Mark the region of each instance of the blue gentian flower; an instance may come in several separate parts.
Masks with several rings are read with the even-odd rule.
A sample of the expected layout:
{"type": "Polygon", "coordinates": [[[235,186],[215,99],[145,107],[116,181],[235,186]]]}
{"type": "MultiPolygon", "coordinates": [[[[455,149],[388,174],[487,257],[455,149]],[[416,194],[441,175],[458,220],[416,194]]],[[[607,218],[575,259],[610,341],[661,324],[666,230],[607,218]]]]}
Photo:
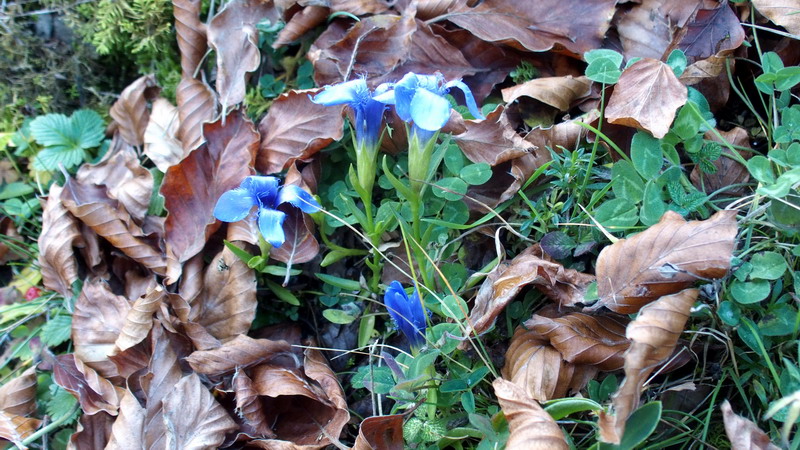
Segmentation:
{"type": "Polygon", "coordinates": [[[276,209],[281,204],[288,203],[307,213],[317,212],[321,207],[311,195],[299,187],[294,185],[279,186],[279,179],[269,176],[248,176],[242,182],[240,187],[226,192],[219,198],[214,210],[214,216],[218,219],[225,222],[235,222],[243,219],[248,216],[253,206],[258,208],[257,214],[259,229],[265,240],[275,247],[280,247],[285,239],[283,224],[285,213],[276,209]]]}
{"type": "MultiPolygon", "coordinates": [[[[381,131],[381,124],[385,107],[384,103],[375,101],[364,78],[354,80],[334,85],[325,86],[323,90],[311,99],[315,103],[329,106],[346,104],[355,112],[355,118],[354,129],[358,146],[364,146],[371,149],[377,146],[381,131]]],[[[388,85],[384,84],[378,87],[374,93],[379,94],[388,90],[388,85]]]]}
{"type": "Polygon", "coordinates": [[[390,315],[402,333],[406,336],[412,348],[419,348],[425,343],[426,316],[417,290],[409,297],[406,293],[402,285],[397,281],[393,281],[388,288],[385,294],[384,303],[387,308],[390,315]]]}
{"type": "Polygon", "coordinates": [[[415,127],[428,132],[434,132],[440,130],[449,120],[451,107],[449,101],[444,97],[453,86],[460,89],[464,95],[470,112],[476,119],[484,119],[468,86],[460,80],[453,80],[445,83],[443,75],[438,72],[434,75],[418,75],[409,71],[400,81],[393,85],[393,90],[375,95],[374,99],[383,103],[394,105],[398,116],[405,122],[413,122],[415,127]]]}

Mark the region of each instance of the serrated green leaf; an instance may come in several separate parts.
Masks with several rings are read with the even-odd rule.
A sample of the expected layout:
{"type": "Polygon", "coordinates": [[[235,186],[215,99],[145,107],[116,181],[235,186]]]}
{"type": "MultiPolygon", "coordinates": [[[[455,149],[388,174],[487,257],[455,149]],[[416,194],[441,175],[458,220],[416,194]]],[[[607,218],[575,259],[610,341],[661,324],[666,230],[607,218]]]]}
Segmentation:
{"type": "Polygon", "coordinates": [[[68,315],[58,315],[51,318],[42,327],[40,334],[40,338],[44,344],[50,347],[55,347],[70,339],[71,333],[72,317],[68,315]]]}
{"type": "MultiPolygon", "coordinates": [[[[77,403],[77,399],[66,390],[55,384],[53,384],[51,390],[51,395],[47,401],[45,410],[52,419],[59,419],[64,417],[74,408],[77,403]]],[[[65,425],[72,422],[77,417],[79,410],[77,409],[73,412],[73,416],[65,425]]]]}

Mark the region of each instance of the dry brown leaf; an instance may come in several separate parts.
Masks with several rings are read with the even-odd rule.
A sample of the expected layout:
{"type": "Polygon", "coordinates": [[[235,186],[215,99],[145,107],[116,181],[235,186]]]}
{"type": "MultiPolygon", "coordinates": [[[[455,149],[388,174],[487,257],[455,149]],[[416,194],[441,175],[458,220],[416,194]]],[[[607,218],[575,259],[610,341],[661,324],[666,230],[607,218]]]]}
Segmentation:
{"type": "Polygon", "coordinates": [[[4,265],[8,262],[27,258],[27,256],[19,253],[10,247],[8,244],[15,241],[23,241],[22,235],[18,232],[14,223],[9,216],[0,216],[0,234],[6,236],[5,242],[0,242],[0,266],[4,265]]]}
{"type": "Polygon", "coordinates": [[[6,413],[21,416],[27,416],[33,414],[36,410],[36,392],[37,380],[34,367],[31,367],[18,376],[5,383],[0,389],[0,409],[6,413]]]}
{"type": "Polygon", "coordinates": [[[167,431],[162,410],[162,403],[166,396],[174,391],[176,385],[182,377],[182,372],[178,362],[178,356],[169,334],[159,325],[153,327],[151,334],[151,346],[152,350],[147,373],[140,378],[141,387],[144,392],[146,413],[144,422],[145,440],[145,448],[151,449],[158,448],[166,448],[166,435],[167,431]]]}
{"type": "Polygon", "coordinates": [[[148,102],[156,96],[160,90],[156,82],[155,75],[150,74],[141,77],[132,83],[122,91],[119,98],[111,107],[109,113],[118,125],[118,131],[123,139],[130,145],[140,147],[144,142],[143,137],[149,118],[148,102]]]}
{"type": "Polygon", "coordinates": [[[489,329],[505,306],[511,301],[522,288],[529,284],[533,284],[544,291],[550,298],[564,306],[569,306],[582,302],[585,291],[589,284],[594,281],[594,277],[574,270],[565,268],[545,255],[537,243],[516,256],[510,263],[502,263],[487,276],[476,297],[469,319],[477,333],[481,333],[489,329]]]}
{"type": "Polygon", "coordinates": [[[624,359],[622,354],[629,348],[629,342],[625,335],[625,331],[628,320],[621,316],[611,315],[594,316],[576,312],[552,319],[534,314],[531,319],[525,322],[525,327],[539,334],[548,340],[553,347],[560,352],[563,358],[570,363],[584,365],[592,365],[604,371],[613,371],[622,368],[624,359]]]}
{"type": "Polygon", "coordinates": [[[282,47],[291,43],[303,36],[308,31],[323,23],[329,15],[330,11],[329,7],[310,4],[301,11],[293,16],[279,33],[271,47],[276,49],[282,47]]]}
{"type": "MultiPolygon", "coordinates": [[[[694,186],[706,193],[711,193],[735,184],[743,184],[749,182],[750,176],[748,168],[735,160],[724,155],[731,155],[731,150],[723,145],[722,150],[722,155],[712,163],[716,169],[716,173],[710,174],[704,173],[697,165],[691,172],[690,179],[694,186]]],[[[719,131],[723,139],[734,146],[750,148],[750,141],[747,131],[740,127],[735,127],[729,131],[719,131]]],[[[726,190],[725,195],[738,196],[745,192],[744,186],[726,190]]],[[[704,137],[717,142],[723,142],[711,131],[707,131],[704,137]]],[[[736,149],[741,157],[748,160],[754,153],[736,149]]]]}
{"type": "Polygon", "coordinates": [[[605,113],[609,123],[628,126],[648,131],[656,138],[663,138],[669,130],[674,119],[677,109],[687,101],[687,88],[681,84],[670,67],[662,62],[654,59],[643,58],[624,70],[608,102],[605,113]]]}
{"type": "Polygon", "coordinates": [[[506,110],[503,105],[499,105],[495,110],[488,114],[485,120],[464,120],[465,132],[453,136],[454,140],[465,155],[474,163],[486,163],[492,166],[520,157],[534,150],[533,146],[519,136],[507,117],[506,110]]]}
{"type": "Polygon", "coordinates": [[[506,443],[506,450],[551,450],[567,449],[571,448],[567,443],[562,430],[545,410],[521,388],[515,384],[499,377],[493,383],[494,390],[501,408],[508,422],[510,434],[506,443]]]}
{"type": "Polygon", "coordinates": [[[274,23],[278,17],[277,12],[271,2],[266,2],[259,0],[232,0],[210,22],[207,29],[208,43],[216,52],[217,60],[217,71],[216,86],[222,108],[224,114],[232,106],[244,101],[248,73],[257,70],[260,63],[259,40],[256,25],[261,21],[268,18],[274,23]]]}
{"type": "MultiPolygon", "coordinates": [[[[207,143],[191,153],[177,165],[173,166],[166,172],[161,189],[168,215],[165,223],[167,252],[179,262],[184,262],[202,250],[207,239],[220,225],[213,216],[213,210],[219,197],[225,192],[238,187],[243,179],[252,174],[251,163],[258,146],[259,136],[250,120],[237,110],[231,112],[226,119],[204,125],[203,130],[207,143]]],[[[173,283],[179,274],[169,273],[169,277],[173,283]]]]}
{"type": "Polygon", "coordinates": [[[387,0],[330,0],[330,7],[332,12],[340,12],[338,11],[348,12],[354,15],[359,16],[374,14],[379,14],[385,12],[389,7],[387,0]]]}
{"type": "Polygon", "coordinates": [[[119,399],[116,389],[106,380],[99,377],[96,372],[76,359],[73,354],[56,355],[53,365],[53,378],[56,383],[68,391],[77,398],[84,413],[90,415],[105,412],[113,415],[117,414],[119,399]]]}
{"type": "Polygon", "coordinates": [[[238,368],[244,369],[277,358],[291,358],[291,347],[287,341],[274,341],[266,339],[253,339],[242,333],[216,349],[196,351],[186,358],[186,362],[197,372],[212,377],[216,377],[233,372],[238,368]]]}
{"type": "Polygon", "coordinates": [[[144,153],[156,166],[161,172],[165,172],[173,165],[177,164],[185,155],[181,142],[177,138],[180,122],[178,115],[178,109],[167,100],[159,96],[153,103],[149,121],[144,134],[144,153]]]}
{"type": "Polygon", "coordinates": [[[128,390],[126,390],[120,401],[119,413],[112,426],[110,438],[104,450],[124,450],[145,449],[144,434],[144,423],[146,411],[139,403],[135,396],[128,390]]]}
{"type": "MultiPolygon", "coordinates": [[[[632,6],[630,10],[622,12],[616,25],[625,58],[629,60],[635,57],[661,59],[664,52],[672,41],[674,30],[674,21],[666,12],[669,3],[676,0],[643,0],[640,4],[632,6]]],[[[696,4],[697,0],[689,0],[696,4]]]]}
{"type": "Polygon", "coordinates": [[[342,139],[344,120],[342,115],[343,107],[332,107],[315,104],[310,100],[309,95],[313,95],[318,90],[293,90],[278,97],[271,106],[268,113],[259,124],[258,128],[261,134],[261,141],[256,161],[256,170],[267,174],[280,172],[288,168],[297,160],[306,160],[335,140],[342,139]]]}
{"type": "Polygon", "coordinates": [[[74,179],[69,179],[65,185],[60,199],[64,205],[74,216],[82,221],[96,233],[125,254],[157,274],[164,275],[166,268],[166,263],[163,254],[138,237],[142,235],[141,229],[131,222],[131,218],[124,210],[119,207],[119,202],[108,197],[106,187],[92,184],[84,184],[74,179]]]}
{"type": "Polygon", "coordinates": [[[564,397],[583,388],[598,372],[597,367],[576,365],[565,361],[559,352],[549,344],[546,339],[537,332],[519,327],[514,333],[505,356],[505,364],[502,370],[503,377],[511,381],[525,391],[526,395],[538,401],[544,401],[564,397]]]}
{"type": "Polygon", "coordinates": [[[153,283],[149,292],[145,295],[137,299],[132,305],[126,315],[118,336],[115,342],[116,352],[127,350],[145,339],[149,333],[153,325],[153,316],[158,309],[162,306],[166,295],[162,287],[153,283]]]}
{"type": "Polygon", "coordinates": [[[596,309],[602,306],[621,314],[635,313],[644,305],[661,296],[678,292],[702,279],[716,279],[725,275],[730,267],[730,262],[737,232],[736,211],[719,211],[707,220],[687,222],[677,213],[670,211],[664,214],[658,224],[630,238],[621,240],[603,249],[598,257],[596,271],[599,300],[591,309],[596,309]]]}
{"type": "Polygon", "coordinates": [[[587,51],[601,47],[615,9],[616,2],[611,0],[546,0],[533,3],[524,8],[512,0],[487,0],[473,7],[471,3],[463,0],[458,2],[458,6],[450,9],[446,19],[469,31],[484,40],[492,42],[500,42],[517,48],[537,52],[549,50],[555,46],[566,49],[576,55],[581,55],[587,51]]]}
{"type": "Polygon", "coordinates": [[[217,101],[215,92],[203,81],[192,78],[183,78],[178,85],[176,92],[176,97],[178,108],[179,123],[177,135],[183,146],[183,154],[185,155],[201,146],[205,142],[204,131],[204,125],[214,119],[217,114],[217,101]]]}
{"type": "Polygon", "coordinates": [[[207,48],[206,33],[206,26],[199,18],[202,5],[202,0],[173,0],[173,12],[175,19],[175,27],[181,58],[182,78],[186,79],[195,77],[195,72],[204,56],[207,48]]]}
{"type": "Polygon", "coordinates": [[[732,450],[777,450],[780,448],[771,442],[767,434],[763,431],[752,421],[742,416],[735,414],[732,409],[727,399],[720,406],[723,416],[723,420],[726,434],[731,443],[732,450]]]}
{"type": "Polygon", "coordinates": [[[644,307],[640,310],[637,318],[628,325],[627,336],[632,342],[626,354],[624,363],[625,379],[613,397],[614,416],[604,415],[600,423],[602,440],[618,444],[624,433],[626,422],[631,413],[638,408],[642,388],[648,376],[652,373],[656,366],[667,360],[672,354],[689,317],[690,311],[700,292],[696,289],[686,289],[676,294],[664,296],[644,307]]]}
{"type": "Polygon", "coordinates": [[[166,440],[167,448],[182,449],[201,449],[218,448],[224,440],[226,433],[235,429],[238,426],[203,384],[197,374],[193,373],[182,378],[174,387],[173,391],[166,395],[163,400],[163,416],[167,431],[166,440]]]}
{"type": "Polygon", "coordinates": [[[589,95],[592,82],[584,76],[575,78],[570,75],[561,77],[546,77],[534,79],[518,85],[503,89],[502,94],[503,100],[507,103],[511,103],[521,96],[525,96],[533,98],[553,107],[561,111],[568,111],[576,100],[583,98],[589,95]]]}
{"type": "Polygon", "coordinates": [[[43,205],[42,220],[42,229],[38,239],[39,251],[38,259],[42,275],[44,287],[59,293],[66,298],[70,298],[72,294],[71,284],[78,279],[78,268],[74,253],[73,246],[84,246],[83,241],[76,220],[63,205],[61,201],[62,187],[54,183],[50,187],[47,202],[43,205]]]}
{"type": "Polygon", "coordinates": [[[358,435],[352,450],[404,450],[403,427],[403,420],[404,416],[400,414],[384,416],[376,416],[365,418],[361,423],[358,435]]]}
{"type": "Polygon", "coordinates": [[[22,444],[23,440],[31,436],[39,427],[42,421],[34,418],[28,418],[0,410],[0,439],[4,439],[12,442],[20,449],[26,450],[28,447],[22,444]]]}
{"type": "Polygon", "coordinates": [[[700,9],[674,37],[672,43],[664,54],[669,54],[673,49],[678,48],[684,52],[690,64],[737,48],[743,44],[745,34],[738,17],[728,2],[722,2],[713,9],[700,9]]]}
{"type": "Polygon", "coordinates": [[[95,165],[84,164],[77,172],[76,179],[83,184],[92,183],[106,187],[108,196],[112,199],[117,200],[134,219],[139,223],[143,222],[149,207],[154,183],[152,174],[140,164],[138,157],[132,148],[127,147],[121,149],[114,154],[95,165]]]}
{"type": "Polygon", "coordinates": [[[236,401],[236,410],[243,421],[245,430],[250,431],[249,434],[257,438],[273,438],[275,435],[266,419],[264,408],[263,404],[259,398],[258,394],[253,387],[253,382],[244,371],[236,371],[232,380],[236,401]]]}
{"type": "Polygon", "coordinates": [[[753,4],[758,12],[770,19],[774,23],[783,27],[790,33],[796,35],[800,35],[800,5],[794,0],[753,0],[753,4]]]}
{"type": "Polygon", "coordinates": [[[87,280],[76,302],[72,322],[72,338],[75,348],[76,357],[96,370],[106,377],[110,378],[118,376],[116,365],[107,358],[114,353],[115,343],[119,336],[127,315],[131,309],[129,302],[123,297],[114,294],[106,282],[102,280],[87,280]]]}
{"type": "Polygon", "coordinates": [[[76,432],[71,435],[67,448],[69,450],[98,449],[103,449],[107,444],[111,435],[114,419],[111,415],[101,412],[93,415],[85,414],[80,417],[76,432]]]}

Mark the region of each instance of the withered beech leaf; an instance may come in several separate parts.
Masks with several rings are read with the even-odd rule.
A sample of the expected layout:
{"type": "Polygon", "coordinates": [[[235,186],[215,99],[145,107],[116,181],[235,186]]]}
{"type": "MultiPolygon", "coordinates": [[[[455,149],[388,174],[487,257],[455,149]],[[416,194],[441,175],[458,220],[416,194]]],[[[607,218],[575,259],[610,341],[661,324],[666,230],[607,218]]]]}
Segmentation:
{"type": "Polygon", "coordinates": [[[530,97],[554,107],[560,111],[565,111],[569,110],[575,101],[590,94],[590,89],[592,82],[584,76],[576,78],[570,75],[560,77],[546,77],[534,79],[518,85],[502,89],[502,95],[505,102],[510,103],[522,96],[530,97]]]}
{"type": "Polygon", "coordinates": [[[233,378],[233,390],[235,394],[236,402],[236,411],[244,422],[245,427],[252,429],[243,431],[252,431],[253,437],[262,437],[272,438],[276,436],[271,429],[269,423],[267,423],[263,404],[260,399],[257,392],[253,387],[253,382],[244,371],[236,371],[233,378]]]}
{"type": "Polygon", "coordinates": [[[731,9],[731,5],[727,2],[723,2],[713,9],[700,9],[675,36],[672,43],[665,53],[671,52],[676,47],[684,52],[690,64],[708,58],[722,52],[736,49],[743,43],[745,36],[744,30],[736,13],[731,9]]]}
{"type": "Polygon", "coordinates": [[[144,135],[144,153],[156,166],[162,172],[166,172],[169,167],[178,163],[184,156],[184,150],[177,136],[180,122],[177,108],[164,98],[159,97],[153,102],[149,120],[144,135]]]}
{"type": "Polygon", "coordinates": [[[182,372],[178,362],[178,355],[169,335],[160,324],[152,328],[150,341],[152,350],[147,372],[140,379],[140,383],[144,392],[146,413],[144,422],[145,438],[145,448],[166,448],[166,435],[167,431],[163,415],[162,402],[166,396],[173,392],[177,383],[182,377],[182,372]]]}
{"type": "Polygon", "coordinates": [[[501,408],[508,422],[510,434],[506,443],[506,450],[550,450],[569,449],[570,447],[567,443],[562,430],[551,416],[541,407],[537,401],[529,396],[522,388],[507,380],[498,377],[493,383],[494,390],[501,408]]]}
{"type": "Polygon", "coordinates": [[[444,15],[452,7],[456,6],[459,0],[419,0],[417,3],[417,17],[423,20],[429,20],[444,15]]]}
{"type": "Polygon", "coordinates": [[[278,248],[273,248],[270,253],[270,257],[278,261],[285,262],[289,268],[293,264],[307,262],[315,258],[319,252],[319,244],[314,235],[315,231],[315,225],[311,217],[295,207],[287,206],[282,206],[278,208],[286,213],[286,218],[283,225],[286,241],[278,248]]]}
{"type": "Polygon", "coordinates": [[[371,14],[379,14],[385,12],[389,6],[387,0],[330,0],[330,7],[332,12],[337,12],[341,11],[350,13],[357,16],[361,16],[371,14]]]}
{"type": "Polygon", "coordinates": [[[78,267],[73,246],[83,246],[83,240],[76,220],[64,206],[61,201],[62,187],[54,183],[50,187],[47,199],[43,206],[42,219],[42,229],[38,239],[39,253],[38,259],[42,275],[44,287],[59,293],[66,298],[72,297],[71,284],[78,279],[78,267]]]}
{"type": "Polygon", "coordinates": [[[205,139],[203,133],[205,124],[212,121],[217,114],[217,101],[215,92],[203,81],[192,78],[184,78],[179,82],[176,92],[176,97],[178,108],[179,123],[177,136],[183,147],[183,154],[187,154],[201,146],[205,139]]]}
{"type": "Polygon", "coordinates": [[[677,109],[687,101],[687,88],[681,84],[670,67],[664,63],[655,59],[643,58],[624,70],[608,102],[605,113],[607,118],[610,123],[638,128],[648,131],[656,138],[663,138],[669,130],[674,119],[677,109]]]}
{"type": "Polygon", "coordinates": [[[153,316],[163,303],[166,294],[161,286],[153,285],[147,294],[137,299],[132,305],[125,318],[118,337],[115,342],[118,351],[123,351],[143,341],[147,336],[153,325],[153,316]]]}
{"type": "Polygon", "coordinates": [[[157,274],[164,275],[166,268],[166,262],[162,253],[137,236],[142,234],[141,229],[133,223],[128,213],[119,207],[119,202],[108,197],[107,189],[103,186],[80,182],[72,178],[67,181],[62,192],[61,199],[64,205],[74,216],[82,221],[94,231],[126,255],[157,274]]]}
{"type": "Polygon", "coordinates": [[[510,344],[505,356],[505,364],[502,370],[502,376],[522,388],[526,395],[538,401],[544,401],[564,397],[583,388],[596,374],[598,369],[592,366],[577,365],[567,362],[558,351],[548,343],[546,338],[535,331],[529,330],[519,327],[512,336],[510,344]]]}
{"type": "Polygon", "coordinates": [[[71,435],[67,449],[69,450],[92,449],[104,449],[109,441],[112,431],[112,425],[114,421],[114,417],[104,412],[91,415],[85,414],[81,416],[78,423],[76,432],[71,435]]]}
{"type": "Polygon", "coordinates": [[[478,121],[474,120],[463,121],[466,131],[452,137],[467,158],[476,163],[485,163],[494,166],[509,160],[517,158],[533,151],[535,147],[519,136],[507,117],[506,110],[503,105],[499,105],[495,110],[488,114],[485,120],[478,121]]]}
{"type": "Polygon", "coordinates": [[[536,244],[527,248],[509,263],[502,263],[487,276],[478,293],[469,319],[478,334],[489,329],[503,309],[525,285],[533,284],[552,299],[564,306],[570,306],[582,302],[585,291],[589,284],[594,281],[594,277],[571,269],[564,268],[561,264],[554,262],[546,256],[540,246],[536,244]]]}
{"type": "Polygon", "coordinates": [[[119,413],[112,426],[110,439],[105,449],[108,450],[123,450],[142,449],[146,448],[144,440],[144,423],[146,412],[134,395],[128,390],[126,390],[120,401],[119,413]]]}
{"type": "Polygon", "coordinates": [[[18,376],[5,383],[0,389],[0,410],[6,413],[21,416],[27,416],[33,414],[36,410],[36,392],[37,380],[34,367],[31,367],[18,376]]]}
{"type": "Polygon", "coordinates": [[[323,23],[330,14],[330,9],[325,6],[319,6],[310,4],[301,11],[292,16],[278,35],[272,46],[277,49],[293,42],[301,37],[310,30],[323,23]]]}
{"type": "Polygon", "coordinates": [[[403,420],[404,416],[399,414],[385,416],[376,416],[365,418],[361,423],[358,435],[352,450],[371,450],[375,449],[388,450],[404,450],[403,427],[403,420]]]}
{"type": "Polygon", "coordinates": [[[296,160],[306,160],[335,140],[342,139],[344,120],[342,114],[343,106],[333,107],[315,104],[310,100],[309,95],[315,94],[318,90],[293,90],[278,97],[271,106],[268,113],[259,124],[258,128],[261,134],[261,141],[255,165],[258,171],[269,174],[280,172],[286,169],[296,160]]]}
{"type": "Polygon", "coordinates": [[[625,336],[625,331],[628,320],[622,316],[612,315],[600,315],[594,316],[578,312],[574,312],[563,316],[552,319],[534,314],[531,319],[525,322],[525,327],[545,337],[555,349],[559,351],[565,360],[574,364],[593,365],[604,371],[611,371],[621,369],[624,362],[623,355],[630,343],[625,336]]]}
{"type": "Polygon", "coordinates": [[[668,210],[656,225],[630,238],[621,240],[603,249],[597,259],[596,271],[599,300],[591,309],[602,306],[621,314],[635,313],[643,306],[661,296],[676,293],[702,279],[715,279],[723,277],[729,269],[737,230],[736,211],[726,210],[718,212],[707,220],[686,222],[679,214],[668,210]]]}
{"type": "Polygon", "coordinates": [[[200,19],[200,13],[202,5],[202,0],[173,0],[173,14],[175,18],[175,24],[178,46],[181,57],[182,78],[194,78],[196,70],[203,58],[207,48],[206,31],[206,26],[200,19]]]}
{"type": "Polygon", "coordinates": [[[218,348],[202,351],[195,351],[186,358],[186,362],[198,373],[214,377],[233,372],[238,368],[246,368],[279,357],[283,359],[292,358],[290,344],[284,340],[276,341],[265,339],[253,339],[242,333],[218,348]]]}
{"type": "Polygon", "coordinates": [[[91,183],[106,186],[108,197],[118,201],[133,218],[140,223],[144,221],[150,202],[154,182],[152,174],[140,164],[138,157],[133,149],[126,146],[96,165],[85,164],[77,171],[76,178],[82,184],[91,183]]]}
{"type": "Polygon", "coordinates": [[[753,0],[752,2],[758,12],[770,19],[774,23],[783,27],[790,33],[796,35],[800,35],[800,17],[797,12],[800,8],[794,0],[753,0]]]}
{"type": "Polygon", "coordinates": [[[116,295],[110,290],[108,283],[102,280],[86,280],[76,303],[72,321],[72,338],[75,348],[75,356],[107,377],[114,377],[118,375],[116,365],[107,358],[114,353],[115,345],[131,307],[129,303],[124,297],[116,295]]]}
{"type": "Polygon", "coordinates": [[[84,413],[90,415],[105,412],[113,415],[117,414],[119,401],[118,394],[112,385],[106,380],[101,381],[93,370],[81,363],[83,371],[78,368],[74,354],[57,355],[53,364],[53,378],[56,383],[68,391],[77,398],[84,413]],[[89,378],[94,378],[96,382],[92,383],[97,389],[89,384],[89,378]]]}
{"type": "Polygon", "coordinates": [[[257,304],[256,295],[256,280],[255,271],[237,256],[226,246],[215,257],[205,271],[203,291],[197,299],[191,303],[191,309],[188,316],[188,321],[197,323],[202,326],[213,336],[217,339],[224,342],[247,333],[255,316],[257,304]]]}
{"type": "MultiPolygon", "coordinates": [[[[699,166],[695,166],[690,175],[690,179],[693,185],[704,192],[711,193],[735,184],[745,184],[751,179],[747,167],[732,158],[726,156],[731,154],[731,150],[723,145],[722,150],[722,155],[712,163],[717,172],[712,173],[704,173],[699,166]]],[[[718,131],[723,139],[732,145],[750,149],[750,141],[747,131],[740,127],[735,127],[728,131],[718,131]]],[[[744,186],[726,190],[724,195],[737,196],[745,192],[744,186]]],[[[722,142],[713,131],[707,131],[704,137],[717,142],[722,142]]],[[[745,159],[749,159],[753,153],[748,151],[735,149],[745,159]]]]}
{"type": "Polygon", "coordinates": [[[601,47],[615,9],[616,0],[550,0],[538,1],[524,8],[519,8],[519,4],[512,0],[487,0],[473,7],[471,2],[460,0],[457,7],[451,8],[445,18],[486,41],[504,43],[518,48],[536,52],[546,51],[556,46],[566,49],[576,55],[581,55],[587,51],[601,47]]]}
{"type": "Polygon", "coordinates": [[[173,391],[166,395],[163,400],[163,416],[167,431],[166,438],[166,448],[183,449],[199,449],[218,448],[224,440],[226,433],[235,429],[237,425],[225,410],[203,384],[197,374],[193,373],[182,378],[174,387],[173,391]]]}
{"type": "Polygon", "coordinates": [[[780,448],[773,444],[767,434],[763,431],[752,421],[733,412],[732,408],[728,400],[724,400],[720,407],[722,412],[725,431],[728,438],[731,444],[731,448],[735,450],[777,450],[780,448]]]}
{"type": "Polygon", "coordinates": [[[157,86],[154,74],[149,74],[141,77],[132,83],[122,91],[119,98],[111,107],[109,113],[118,125],[118,130],[123,139],[130,145],[139,147],[143,145],[143,137],[149,118],[148,102],[156,96],[160,90],[157,86]]]}
{"type": "Polygon", "coordinates": [[[248,73],[256,70],[260,63],[260,54],[258,46],[258,32],[256,25],[265,18],[277,19],[277,12],[271,2],[266,2],[259,0],[232,0],[210,22],[207,29],[208,43],[216,52],[217,60],[217,71],[216,86],[223,112],[227,110],[229,106],[236,105],[244,100],[247,77],[248,73]]]}
{"type": "Polygon", "coordinates": [[[207,141],[205,145],[193,151],[178,164],[169,168],[165,175],[161,189],[168,215],[165,223],[167,251],[180,262],[184,262],[202,250],[209,235],[218,228],[219,224],[213,216],[213,210],[219,197],[226,191],[238,187],[244,178],[252,174],[251,163],[258,145],[259,137],[252,122],[236,109],[230,113],[224,121],[221,119],[203,126],[203,133],[207,141]]]}
{"type": "Polygon", "coordinates": [[[618,443],[624,433],[626,422],[631,413],[638,408],[642,388],[647,378],[657,365],[667,360],[672,354],[689,317],[690,311],[700,293],[697,289],[686,289],[676,294],[664,296],[642,308],[636,319],[629,324],[626,335],[631,341],[630,347],[626,353],[624,365],[625,379],[613,397],[613,416],[601,415],[601,438],[607,442],[618,443]]]}
{"type": "MultiPolygon", "coordinates": [[[[667,13],[668,3],[662,0],[644,0],[639,4],[633,5],[629,10],[618,12],[619,17],[616,22],[616,26],[625,59],[629,60],[635,57],[660,59],[672,41],[675,24],[673,18],[667,13]]],[[[696,4],[697,0],[689,0],[696,4]]]]}
{"type": "Polygon", "coordinates": [[[24,450],[29,448],[22,444],[23,440],[31,436],[39,427],[42,421],[38,419],[26,417],[0,410],[0,439],[4,439],[12,442],[19,448],[24,450]]]}

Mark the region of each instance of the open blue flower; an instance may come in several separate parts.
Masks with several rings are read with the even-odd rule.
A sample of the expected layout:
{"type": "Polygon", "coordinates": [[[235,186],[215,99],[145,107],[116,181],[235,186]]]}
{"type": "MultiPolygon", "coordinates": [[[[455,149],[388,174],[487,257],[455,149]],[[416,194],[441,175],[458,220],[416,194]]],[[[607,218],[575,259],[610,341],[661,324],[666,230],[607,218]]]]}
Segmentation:
{"type": "Polygon", "coordinates": [[[390,315],[400,330],[406,337],[409,341],[412,348],[419,348],[425,343],[426,316],[417,290],[415,289],[411,297],[407,295],[402,285],[397,281],[393,281],[388,288],[385,294],[384,303],[387,308],[390,315]]]}
{"type": "Polygon", "coordinates": [[[415,127],[428,132],[434,132],[439,130],[449,121],[451,106],[445,96],[453,86],[459,89],[463,92],[469,112],[477,119],[484,119],[468,86],[460,80],[453,80],[445,83],[443,75],[438,72],[434,75],[418,75],[409,71],[400,81],[393,85],[393,90],[375,94],[374,100],[384,103],[394,105],[398,116],[406,122],[413,122],[415,127]]]}
{"type": "Polygon", "coordinates": [[[285,218],[285,213],[276,209],[281,204],[288,203],[307,213],[313,213],[322,208],[308,192],[295,185],[287,185],[279,187],[279,179],[269,176],[248,176],[242,182],[239,188],[233,189],[224,193],[218,200],[214,210],[214,216],[218,219],[225,222],[235,222],[243,219],[249,215],[253,205],[258,208],[257,214],[259,229],[265,240],[275,247],[280,247],[285,240],[285,236],[282,225],[285,218]]]}
{"type": "MultiPolygon", "coordinates": [[[[329,106],[347,104],[355,112],[355,119],[354,128],[357,144],[369,148],[374,148],[378,143],[381,131],[381,124],[385,107],[383,103],[374,100],[364,78],[354,80],[334,85],[325,86],[323,90],[311,99],[315,103],[329,106]]],[[[374,93],[379,94],[389,89],[385,84],[378,87],[374,93]]]]}

